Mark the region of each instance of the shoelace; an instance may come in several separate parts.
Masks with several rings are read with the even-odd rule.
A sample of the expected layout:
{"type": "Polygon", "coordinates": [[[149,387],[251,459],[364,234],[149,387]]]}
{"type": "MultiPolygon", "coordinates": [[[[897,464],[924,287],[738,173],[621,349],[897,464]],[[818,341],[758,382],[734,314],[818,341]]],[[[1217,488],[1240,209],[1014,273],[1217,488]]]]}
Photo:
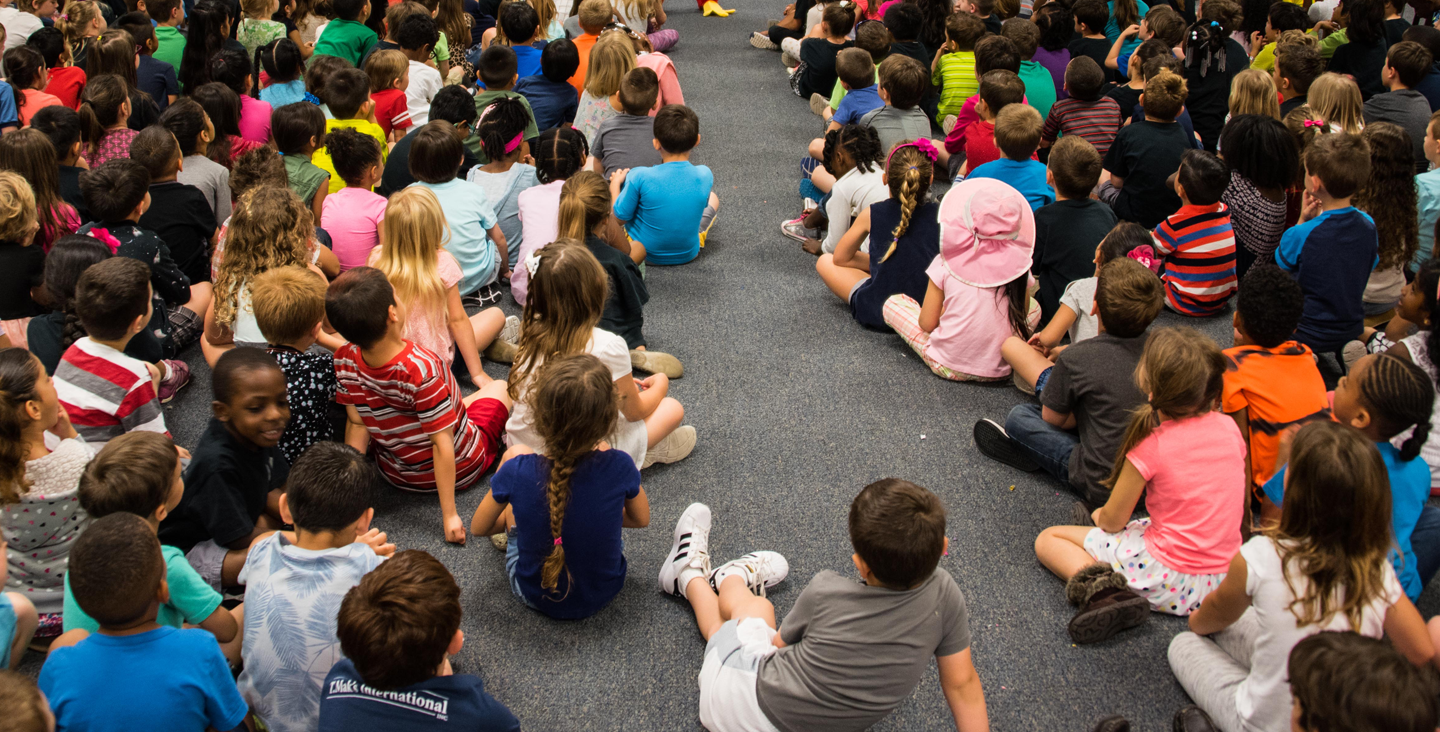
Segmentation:
{"type": "MultiPolygon", "coordinates": [[[[748,556],[735,560],[735,568],[747,570],[744,577],[748,588],[760,598],[766,597],[765,583],[761,578],[761,569],[768,569],[768,562],[762,557],[748,556]]],[[[718,593],[719,581],[714,582],[718,593]]]]}

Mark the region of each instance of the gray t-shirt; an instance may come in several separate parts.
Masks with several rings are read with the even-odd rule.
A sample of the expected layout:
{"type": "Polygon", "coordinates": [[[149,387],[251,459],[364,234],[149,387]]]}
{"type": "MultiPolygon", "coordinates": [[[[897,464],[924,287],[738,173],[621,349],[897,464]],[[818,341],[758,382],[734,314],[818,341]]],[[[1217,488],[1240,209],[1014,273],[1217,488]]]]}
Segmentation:
{"type": "Polygon", "coordinates": [[[601,161],[604,169],[604,177],[608,180],[614,170],[661,165],[662,161],[660,153],[654,146],[654,121],[652,117],[622,113],[608,119],[600,125],[592,140],[591,154],[601,161]]]}
{"type": "Polygon", "coordinates": [[[1103,505],[1108,499],[1110,490],[1101,484],[1110,474],[1115,456],[1129,423],[1131,411],[1146,402],[1145,396],[1136,385],[1133,376],[1146,342],[1146,334],[1133,338],[1118,338],[1107,333],[1101,333],[1095,337],[1069,347],[1060,354],[1041,395],[1042,404],[1057,412],[1076,415],[1079,440],[1077,448],[1070,454],[1069,481],[1091,505],[1103,505]]]}
{"type": "Polygon", "coordinates": [[[762,663],[758,673],[756,693],[760,709],[775,726],[785,732],[822,729],[828,732],[864,731],[879,721],[910,696],[929,666],[930,658],[956,654],[970,647],[967,608],[962,594],[950,573],[938,568],[927,581],[912,590],[900,591],[866,585],[829,570],[818,573],[804,589],[779,628],[786,645],[762,663]]]}
{"type": "Polygon", "coordinates": [[[191,155],[183,158],[181,171],[177,173],[177,181],[198,188],[210,203],[216,221],[224,223],[232,214],[231,191],[228,181],[230,170],[202,155],[191,155]]]}
{"type": "Polygon", "coordinates": [[[1068,334],[1072,345],[1094,337],[1098,334],[1098,316],[1091,313],[1097,284],[1096,276],[1073,281],[1067,285],[1060,299],[1060,304],[1068,306],[1075,314],[1076,318],[1069,329],[1068,334]]]}
{"type": "Polygon", "coordinates": [[[928,138],[930,131],[930,121],[919,107],[908,110],[900,110],[888,105],[870,112],[860,118],[860,124],[872,127],[876,132],[880,140],[882,150],[887,152],[900,142],[928,138]]]}

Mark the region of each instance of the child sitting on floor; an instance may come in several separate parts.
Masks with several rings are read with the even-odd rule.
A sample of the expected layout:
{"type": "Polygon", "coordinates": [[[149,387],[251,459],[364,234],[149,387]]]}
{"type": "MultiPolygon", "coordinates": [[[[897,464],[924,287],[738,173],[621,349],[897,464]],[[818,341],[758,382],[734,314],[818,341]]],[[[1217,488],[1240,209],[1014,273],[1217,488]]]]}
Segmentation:
{"type": "Polygon", "coordinates": [[[884,102],[879,96],[876,81],[876,65],[867,51],[857,48],[850,48],[841,51],[837,56],[836,67],[838,82],[846,93],[839,103],[833,115],[826,115],[829,125],[826,129],[833,129],[838,126],[857,122],[865,115],[883,106],[884,102]]]}
{"type": "Polygon", "coordinates": [[[391,484],[413,491],[437,493],[441,507],[444,539],[463,544],[466,531],[455,507],[455,492],[473,486],[495,461],[511,403],[505,381],[493,381],[463,400],[457,381],[437,355],[406,340],[393,288],[379,269],[360,267],[343,274],[330,285],[326,300],[327,319],[349,343],[335,351],[335,362],[339,388],[336,401],[347,408],[346,443],[364,453],[373,441],[379,468],[391,484]]]}
{"type": "MultiPolygon", "coordinates": [[[[921,64],[902,54],[893,54],[878,66],[880,95],[885,104],[861,117],[859,123],[875,130],[879,138],[881,149],[888,152],[902,142],[924,138],[929,139],[931,123],[919,106],[928,88],[928,80],[921,64]]],[[[941,149],[936,151],[941,154],[942,171],[948,162],[949,153],[941,149]]]]}
{"type": "MultiPolygon", "coordinates": [[[[324,79],[324,87],[318,94],[325,104],[321,111],[328,109],[326,125],[327,141],[330,133],[345,129],[369,136],[375,140],[380,149],[380,164],[382,168],[388,151],[386,133],[379,125],[368,120],[374,116],[374,103],[370,98],[370,80],[364,71],[354,68],[339,68],[324,79]]],[[[311,157],[312,163],[330,174],[329,194],[335,194],[349,183],[338,174],[335,162],[336,157],[345,158],[344,154],[332,155],[327,144],[314,152],[311,157]]]]}
{"type": "MultiPolygon", "coordinates": [[[[88,81],[82,96],[82,102],[78,111],[82,127],[82,138],[87,144],[85,158],[91,169],[97,169],[109,160],[128,158],[131,143],[138,133],[127,126],[131,108],[125,81],[115,75],[98,75],[88,81]]],[[[27,110],[31,114],[46,105],[38,103],[31,98],[29,104],[21,108],[22,118],[28,123],[27,110]]]]}
{"type": "Polygon", "coordinates": [[[547,44],[541,56],[541,73],[520,78],[515,87],[515,91],[525,97],[530,105],[537,128],[547,130],[574,122],[578,106],[578,92],[566,81],[578,71],[580,63],[579,56],[574,43],[567,39],[558,39],[547,44]]]}
{"type": "Polygon", "coordinates": [[[312,163],[312,156],[325,140],[325,117],[318,107],[307,102],[278,107],[272,117],[272,130],[276,146],[284,161],[289,186],[310,209],[315,222],[323,227],[324,202],[328,194],[330,174],[312,163]]]}
{"type": "Polygon", "coordinates": [[[458,285],[460,294],[472,304],[483,306],[497,303],[502,294],[499,282],[509,277],[508,241],[499,227],[494,205],[482,187],[458,177],[463,160],[463,146],[452,125],[444,121],[433,121],[417,132],[409,154],[410,170],[417,180],[413,187],[429,189],[438,201],[449,230],[449,237],[445,244],[446,250],[453,255],[462,273],[458,285]]]}
{"type": "Polygon", "coordinates": [[[976,120],[969,124],[963,135],[963,160],[957,170],[957,175],[962,178],[970,171],[1002,158],[1002,154],[996,142],[995,130],[997,117],[1007,107],[1023,103],[1025,86],[1018,76],[1007,69],[996,69],[985,73],[981,78],[980,91],[976,96],[979,101],[973,108],[976,120]]]}
{"type": "Polygon", "coordinates": [[[622,528],[643,528],[649,525],[650,507],[634,462],[623,450],[613,449],[607,441],[614,428],[618,397],[609,369],[594,355],[580,353],[548,360],[536,376],[537,385],[531,396],[535,432],[545,443],[547,455],[538,455],[522,443],[511,447],[492,480],[490,491],[475,512],[470,529],[477,537],[503,533],[507,569],[514,594],[528,607],[555,619],[581,619],[598,613],[623,589],[627,563],[623,553],[622,528]]]}
{"type": "MultiPolygon", "coordinates": [[[[1116,226],[1116,218],[1109,206],[1089,196],[1102,172],[1102,156],[1092,144],[1079,135],[1069,134],[1050,149],[1045,181],[1055,189],[1057,201],[1035,211],[1036,241],[1032,270],[1040,284],[1035,297],[1040,304],[1044,321],[1052,324],[1072,283],[1093,275],[1096,248],[1116,226]]],[[[1093,301],[1093,282],[1090,290],[1093,301]]]]}
{"type": "Polygon", "coordinates": [[[875,129],[857,123],[827,132],[818,150],[813,141],[810,150],[812,157],[818,156],[823,164],[814,168],[808,181],[802,180],[801,194],[812,200],[819,198],[824,204],[793,220],[781,224],[782,233],[801,242],[802,249],[811,255],[833,254],[840,240],[850,228],[856,217],[874,203],[884,200],[887,194],[881,162],[885,154],[879,143],[875,129]],[[825,228],[824,240],[810,236],[811,229],[825,228]]]}
{"type": "Polygon", "coordinates": [[[365,70],[370,80],[370,98],[375,106],[373,114],[389,142],[393,143],[405,135],[405,131],[413,124],[409,113],[406,93],[409,83],[408,61],[402,51],[390,49],[375,51],[366,61],[365,70]]]}
{"type": "Polygon", "coordinates": [[[177,181],[197,187],[204,195],[217,221],[225,222],[232,213],[232,192],[229,186],[230,169],[206,156],[208,146],[215,136],[215,129],[204,108],[192,98],[182,98],[171,104],[159,118],[159,122],[174,134],[183,156],[181,169],[177,176],[177,181]]]}
{"type": "MultiPolygon", "coordinates": [[[[513,281],[519,261],[520,250],[524,245],[524,228],[521,220],[519,198],[522,193],[539,183],[529,143],[522,137],[531,121],[523,103],[515,98],[500,98],[486,108],[486,114],[475,126],[475,132],[489,161],[482,166],[471,167],[465,177],[467,181],[480,186],[494,205],[499,227],[504,236],[513,281]]],[[[652,144],[648,137],[645,143],[652,144]]]]}
{"type": "Polygon", "coordinates": [[[343,598],[335,624],[342,657],[329,672],[322,687],[318,723],[320,732],[346,732],[369,724],[385,729],[433,729],[445,726],[501,732],[520,732],[519,721],[486,691],[479,676],[454,673],[448,657],[458,654],[463,646],[461,590],[445,566],[429,554],[415,549],[398,552],[367,574],[343,598]],[[394,697],[435,699],[446,705],[447,720],[440,722],[427,704],[394,704],[394,697]]]}
{"type": "Polygon", "coordinates": [[[341,129],[325,136],[327,153],[331,158],[337,177],[344,182],[344,188],[326,193],[320,225],[331,237],[333,250],[343,271],[364,265],[384,234],[386,199],[371,190],[380,180],[384,157],[382,145],[369,136],[353,130],[341,129]]]}
{"type": "Polygon", "coordinates": [[[57,729],[162,729],[180,732],[201,732],[206,729],[231,730],[242,727],[249,712],[214,636],[202,629],[179,629],[158,624],[158,610],[168,599],[165,559],[153,529],[140,516],[120,511],[92,522],[73,547],[67,579],[77,605],[100,625],[97,633],[74,646],[55,649],[41,669],[39,683],[55,714],[57,729]],[[164,705],[146,702],[164,698],[164,705]]]}
{"type": "Polygon", "coordinates": [[[923,304],[904,294],[891,295],[883,306],[884,319],[921,358],[935,375],[954,381],[992,381],[1010,376],[1010,368],[1000,356],[1000,346],[1011,334],[1028,338],[1039,318],[1039,309],[1027,295],[1034,236],[1034,218],[1022,194],[1007,185],[968,179],[952,188],[939,205],[940,253],[925,270],[929,281],[923,304]]]}
{"type": "Polygon", "coordinates": [[[269,269],[254,278],[249,287],[254,299],[254,319],[267,344],[267,351],[277,362],[285,376],[291,416],[278,447],[292,466],[312,444],[337,439],[338,414],[333,408],[337,386],[332,354],[322,348],[313,348],[324,325],[324,304],[327,282],[315,272],[293,265],[269,269]]]}
{"type": "Polygon", "coordinates": [[[1033,106],[1010,103],[995,118],[995,143],[1003,157],[984,165],[969,168],[967,180],[993,179],[1005,182],[1024,196],[1033,210],[1054,202],[1056,194],[1047,181],[1047,167],[1033,158],[1038,147],[1043,120],[1033,106]]]}
{"type": "Polygon", "coordinates": [[[219,226],[206,196],[197,187],[177,181],[177,176],[181,169],[183,156],[175,136],[165,126],[153,125],[140,132],[132,143],[130,158],[146,167],[150,181],[148,192],[151,204],[137,222],[144,229],[153,232],[164,241],[178,268],[190,280],[191,302],[186,307],[202,313],[208,305],[211,294],[211,253],[214,249],[219,226]]]}
{"type": "Polygon", "coordinates": [[[660,147],[662,164],[632,171],[619,171],[610,178],[615,216],[626,226],[630,238],[644,245],[648,264],[673,265],[686,263],[697,257],[718,211],[719,201],[713,190],[713,174],[707,166],[695,165],[688,160],[694,148],[700,141],[698,117],[687,106],[667,104],[654,118],[654,143],[660,147]]]}
{"type": "MultiPolygon", "coordinates": [[[[991,71],[1007,71],[1015,75],[1018,83],[1019,57],[1013,43],[1001,36],[986,36],[975,43],[975,72],[978,86],[991,71]]],[[[956,116],[955,122],[944,138],[944,147],[952,156],[947,167],[952,178],[959,174],[968,154],[964,155],[970,142],[968,134],[970,128],[981,119],[976,108],[983,99],[978,92],[965,100],[956,116]]],[[[981,164],[999,156],[993,145],[993,133],[988,133],[984,136],[991,154],[981,164]]],[[[1021,89],[1019,101],[1023,101],[1023,83],[1021,89]]]]}
{"type": "Polygon", "coordinates": [[[1214,154],[1189,149],[1184,153],[1173,187],[1184,205],[1153,230],[1157,254],[1166,259],[1162,280],[1166,287],[1166,305],[1181,315],[1201,317],[1219,313],[1235,291],[1235,242],[1228,209],[1220,200],[1229,182],[1229,172],[1224,162],[1214,154]]]}
{"type": "Polygon", "coordinates": [[[1291,649],[1305,637],[1327,630],[1351,630],[1370,637],[1386,635],[1415,666],[1430,665],[1436,653],[1418,612],[1404,593],[1388,557],[1392,549],[1390,502],[1384,463],[1369,437],[1348,426],[1322,420],[1302,427],[1293,440],[1285,503],[1279,526],[1247,541],[1229,563],[1228,573],[1189,619],[1190,632],[1181,633],[1171,641],[1167,655],[1178,682],[1222,728],[1282,729],[1292,717],[1292,698],[1283,667],[1291,649]]]}
{"type": "Polygon", "coordinates": [[[301,732],[315,729],[324,679],[340,655],[332,617],[345,594],[396,549],[384,533],[370,526],[375,512],[371,506],[380,481],[379,473],[365,456],[340,443],[322,442],[309,449],[295,464],[277,507],[285,524],[293,524],[293,531],[274,532],[256,542],[241,572],[246,602],[243,667],[236,683],[256,717],[274,732],[301,732]]]}
{"type": "Polygon", "coordinates": [[[290,467],[278,445],[290,416],[285,377],[273,358],[259,348],[244,347],[227,351],[217,362],[212,373],[213,414],[185,474],[185,492],[179,504],[158,529],[163,542],[184,549],[187,559],[205,581],[217,590],[237,585],[252,542],[284,524],[277,505],[290,467]]]}
{"type": "Polygon", "coordinates": [[[1119,218],[1153,228],[1181,207],[1181,202],[1167,179],[1178,170],[1183,153],[1193,145],[1175,119],[1183,109],[1187,95],[1185,79],[1167,70],[1163,70],[1147,79],[1139,101],[1145,108],[1145,120],[1130,123],[1120,130],[1106,156],[1104,166],[1110,176],[1099,185],[1098,197],[1112,206],[1119,218]]]}
{"type": "Polygon", "coordinates": [[[812,94],[827,94],[831,92],[838,78],[836,67],[839,53],[854,46],[853,41],[848,39],[857,19],[858,9],[853,0],[838,0],[824,5],[822,22],[812,28],[807,38],[798,43],[799,70],[791,75],[791,87],[795,94],[805,99],[810,99],[812,94]]]}
{"type": "MultiPolygon", "coordinates": [[[[535,251],[558,238],[558,216],[561,191],[566,180],[585,168],[588,162],[589,148],[585,137],[572,127],[561,127],[543,132],[533,149],[538,185],[523,191],[517,198],[518,215],[522,223],[521,245],[517,247],[517,265],[511,273],[511,294],[522,309],[527,299],[529,276],[529,268],[518,263],[529,259],[535,251]]],[[[617,238],[626,237],[621,228],[617,238]]],[[[631,251],[636,249],[636,243],[631,241],[631,251]]]]}
{"type": "Polygon", "coordinates": [[[654,106],[659,90],[658,78],[652,69],[636,68],[625,75],[619,86],[618,98],[621,109],[619,114],[604,120],[591,138],[592,163],[594,171],[603,173],[608,179],[615,170],[651,167],[663,163],[660,151],[656,145],[655,119],[649,116],[650,109],[654,106]]]}
{"type": "Polygon", "coordinates": [[[933,657],[958,730],[985,729],[988,724],[982,685],[973,663],[966,601],[951,574],[938,566],[948,547],[945,508],[934,494],[908,481],[889,478],[867,485],[850,505],[849,531],[859,582],[830,570],[816,574],[797,598],[783,625],[777,623],[773,604],[764,598],[765,591],[787,578],[789,568],[784,556],[772,551],[755,551],[712,569],[709,548],[712,514],[705,504],[690,504],[676,525],[674,543],[659,571],[660,591],[687,599],[707,646],[700,676],[699,716],[706,729],[868,729],[910,697],[933,657]],[[863,700],[846,691],[878,663],[892,672],[870,678],[863,700]]]}
{"type": "Polygon", "coordinates": [[[945,23],[946,41],[935,53],[931,66],[931,82],[942,90],[935,118],[936,123],[945,123],[946,117],[959,114],[966,100],[979,92],[979,80],[976,74],[976,44],[986,33],[985,25],[977,16],[967,12],[954,12],[947,16],[945,23]]]}
{"type": "Polygon", "coordinates": [[[1041,147],[1052,146],[1059,135],[1078,136],[1092,144],[1103,160],[1118,133],[1121,121],[1121,110],[1115,99],[1102,95],[1105,85],[1105,72],[1087,57],[1081,56],[1070,61],[1065,69],[1064,88],[1068,96],[1053,105],[1042,129],[1041,147]]]}
{"type": "Polygon", "coordinates": [[[1135,374],[1137,384],[1148,394],[1148,402],[1135,411],[1107,482],[1112,490],[1108,501],[1091,515],[1094,526],[1050,526],[1035,542],[1038,560],[1066,583],[1066,596],[1079,610],[1068,626],[1070,638],[1078,644],[1095,643],[1146,621],[1150,610],[1183,616],[1192,613],[1224,577],[1231,558],[1240,547],[1245,495],[1245,443],[1234,422],[1215,408],[1222,393],[1225,359],[1211,338],[1189,328],[1167,328],[1151,334],[1135,374]],[[1149,518],[1130,520],[1142,496],[1149,518]]]}

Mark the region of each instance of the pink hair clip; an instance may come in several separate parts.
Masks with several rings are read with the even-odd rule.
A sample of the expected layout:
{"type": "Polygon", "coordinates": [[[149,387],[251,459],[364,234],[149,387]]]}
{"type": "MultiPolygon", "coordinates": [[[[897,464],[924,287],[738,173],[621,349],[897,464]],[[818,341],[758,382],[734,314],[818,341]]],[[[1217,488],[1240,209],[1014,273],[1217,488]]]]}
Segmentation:
{"type": "Polygon", "coordinates": [[[887,157],[886,164],[886,168],[888,169],[890,161],[894,154],[904,148],[912,147],[918,150],[933,164],[938,160],[938,151],[934,144],[927,138],[920,138],[915,140],[902,143],[894,147],[887,157]]]}
{"type": "Polygon", "coordinates": [[[1160,268],[1160,262],[1156,256],[1153,248],[1149,245],[1141,245],[1136,247],[1127,253],[1127,258],[1134,260],[1158,275],[1160,268]]]}

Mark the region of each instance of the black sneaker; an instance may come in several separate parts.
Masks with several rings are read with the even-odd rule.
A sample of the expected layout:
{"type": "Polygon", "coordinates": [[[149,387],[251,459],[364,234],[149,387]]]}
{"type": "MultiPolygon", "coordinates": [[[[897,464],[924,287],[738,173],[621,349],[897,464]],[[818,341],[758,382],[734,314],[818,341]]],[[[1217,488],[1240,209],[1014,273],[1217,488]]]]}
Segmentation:
{"type": "Polygon", "coordinates": [[[481,309],[498,304],[503,296],[504,291],[497,282],[480,288],[475,292],[462,296],[462,307],[471,308],[481,309]]]}
{"type": "Polygon", "coordinates": [[[1220,729],[1212,720],[1204,710],[1193,704],[1179,709],[1172,720],[1172,728],[1174,732],[1216,732],[1220,729]]]}
{"type": "Polygon", "coordinates": [[[1025,452],[1022,447],[1012,440],[999,424],[989,419],[982,419],[975,424],[973,433],[975,444],[980,451],[989,458],[1026,472],[1034,472],[1041,469],[1025,452]]]}
{"type": "Polygon", "coordinates": [[[1129,720],[1122,716],[1117,715],[1113,715],[1100,720],[1094,728],[1093,732],[1130,732],[1131,728],[1129,720]]]}

